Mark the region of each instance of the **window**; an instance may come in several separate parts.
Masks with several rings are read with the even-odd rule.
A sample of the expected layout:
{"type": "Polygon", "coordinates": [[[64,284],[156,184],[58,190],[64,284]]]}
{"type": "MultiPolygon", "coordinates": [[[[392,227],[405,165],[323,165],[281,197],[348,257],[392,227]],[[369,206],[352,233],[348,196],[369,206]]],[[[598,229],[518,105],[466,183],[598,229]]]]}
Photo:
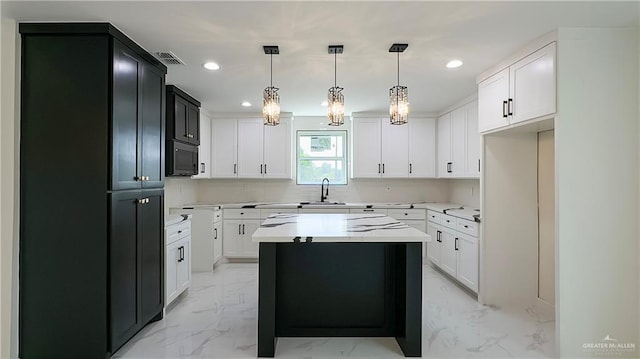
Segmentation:
{"type": "Polygon", "coordinates": [[[297,131],[297,184],[320,184],[325,177],[329,179],[332,184],[347,184],[347,146],[346,141],[347,135],[346,131],[297,131]]]}

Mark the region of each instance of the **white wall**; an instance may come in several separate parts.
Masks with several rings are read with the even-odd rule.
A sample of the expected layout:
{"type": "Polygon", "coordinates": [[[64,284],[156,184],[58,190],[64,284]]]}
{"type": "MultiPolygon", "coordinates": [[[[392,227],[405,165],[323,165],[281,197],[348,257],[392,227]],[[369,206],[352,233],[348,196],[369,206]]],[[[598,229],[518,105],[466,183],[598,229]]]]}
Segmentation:
{"type": "Polygon", "coordinates": [[[189,178],[175,177],[165,177],[165,197],[164,201],[165,217],[169,214],[169,208],[178,207],[187,204],[191,204],[199,202],[197,192],[197,185],[199,180],[193,180],[189,178]]]}
{"type": "Polygon", "coordinates": [[[478,179],[452,179],[450,182],[450,193],[448,201],[452,203],[461,204],[478,208],[480,207],[480,185],[478,179]]]}
{"type": "MultiPolygon", "coordinates": [[[[597,357],[602,355],[585,351],[582,346],[586,343],[600,342],[608,334],[620,343],[635,343],[636,350],[640,349],[639,332],[638,203],[639,136],[638,109],[638,29],[558,29],[558,109],[559,117],[556,121],[556,148],[558,248],[558,281],[556,304],[561,357],[597,357]]],[[[637,352],[625,356],[639,357],[637,352]]]]}
{"type": "Polygon", "coordinates": [[[18,147],[18,116],[17,75],[19,62],[16,61],[17,52],[16,21],[9,19],[1,18],[0,83],[0,199],[0,358],[17,357],[17,289],[18,223],[18,198],[19,194],[18,181],[18,147]]]}

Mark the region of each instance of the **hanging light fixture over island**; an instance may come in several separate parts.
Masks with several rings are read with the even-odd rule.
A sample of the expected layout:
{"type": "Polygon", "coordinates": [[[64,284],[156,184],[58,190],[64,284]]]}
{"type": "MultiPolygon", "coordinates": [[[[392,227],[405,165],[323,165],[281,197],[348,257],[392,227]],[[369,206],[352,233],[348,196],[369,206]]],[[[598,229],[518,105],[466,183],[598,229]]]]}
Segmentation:
{"type": "Polygon", "coordinates": [[[264,52],[265,54],[270,55],[270,86],[266,88],[263,93],[263,113],[264,125],[277,126],[280,122],[280,111],[279,96],[277,92],[280,88],[273,87],[273,55],[279,54],[279,50],[278,46],[263,46],[264,52]]]}
{"type": "Polygon", "coordinates": [[[408,46],[408,44],[401,44],[395,43],[390,47],[389,52],[393,52],[397,53],[397,85],[392,87],[389,91],[390,101],[390,123],[394,125],[399,125],[406,124],[408,121],[409,108],[408,95],[408,90],[406,86],[400,86],[399,75],[399,54],[405,50],[408,46]]]}
{"type": "Polygon", "coordinates": [[[327,109],[329,122],[328,125],[333,126],[339,126],[344,124],[344,114],[345,110],[344,101],[344,97],[342,93],[343,88],[337,86],[337,54],[343,54],[343,45],[330,45],[328,48],[328,54],[334,54],[334,86],[329,89],[328,94],[328,102],[327,109]]]}

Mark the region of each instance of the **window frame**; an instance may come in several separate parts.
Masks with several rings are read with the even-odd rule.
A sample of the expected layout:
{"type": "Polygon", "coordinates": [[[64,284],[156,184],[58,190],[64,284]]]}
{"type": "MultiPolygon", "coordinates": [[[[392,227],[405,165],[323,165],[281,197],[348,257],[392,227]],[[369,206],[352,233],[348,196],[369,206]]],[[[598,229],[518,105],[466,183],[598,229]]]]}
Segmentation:
{"type": "Polygon", "coordinates": [[[342,186],[348,185],[349,179],[349,167],[348,142],[349,134],[347,130],[296,130],[296,153],[295,157],[296,179],[296,185],[304,186],[308,185],[313,186],[321,185],[321,183],[299,183],[300,165],[301,159],[308,160],[333,161],[342,159],[344,164],[345,178],[345,183],[331,183],[331,185],[342,186]],[[343,141],[343,156],[339,157],[300,157],[300,136],[327,135],[338,135],[342,137],[343,141]]]}

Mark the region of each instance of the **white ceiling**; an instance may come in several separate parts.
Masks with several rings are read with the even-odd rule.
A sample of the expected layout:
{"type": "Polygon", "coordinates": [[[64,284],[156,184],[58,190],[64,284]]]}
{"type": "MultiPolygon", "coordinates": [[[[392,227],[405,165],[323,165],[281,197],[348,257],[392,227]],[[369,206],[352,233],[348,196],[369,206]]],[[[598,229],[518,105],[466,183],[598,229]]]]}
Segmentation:
{"type": "Polygon", "coordinates": [[[556,28],[568,26],[638,26],[638,2],[369,2],[365,1],[319,2],[302,1],[276,2],[215,1],[203,2],[170,1],[112,2],[79,1],[61,2],[1,1],[2,16],[24,21],[110,21],[150,52],[171,50],[186,62],[184,67],[168,67],[167,83],[177,85],[201,101],[208,112],[260,112],[262,91],[269,84],[269,57],[263,53],[262,45],[280,45],[280,55],[274,56],[274,86],[280,88],[282,110],[299,115],[324,115],[326,110],[319,105],[326,97],[327,89],[333,85],[333,56],[326,53],[329,44],[344,44],[344,54],[338,56],[338,85],[344,87],[347,113],[365,111],[387,111],[388,89],[396,83],[396,55],[387,51],[393,42],[408,42],[409,47],[400,57],[400,82],[408,87],[412,112],[437,112],[476,91],[475,77],[531,40],[556,28]],[[211,73],[200,66],[208,60],[216,61],[222,68],[211,73]],[[453,57],[464,61],[462,68],[451,70],[444,66],[453,57]],[[239,106],[245,99],[255,105],[248,109],[239,106]]]}

